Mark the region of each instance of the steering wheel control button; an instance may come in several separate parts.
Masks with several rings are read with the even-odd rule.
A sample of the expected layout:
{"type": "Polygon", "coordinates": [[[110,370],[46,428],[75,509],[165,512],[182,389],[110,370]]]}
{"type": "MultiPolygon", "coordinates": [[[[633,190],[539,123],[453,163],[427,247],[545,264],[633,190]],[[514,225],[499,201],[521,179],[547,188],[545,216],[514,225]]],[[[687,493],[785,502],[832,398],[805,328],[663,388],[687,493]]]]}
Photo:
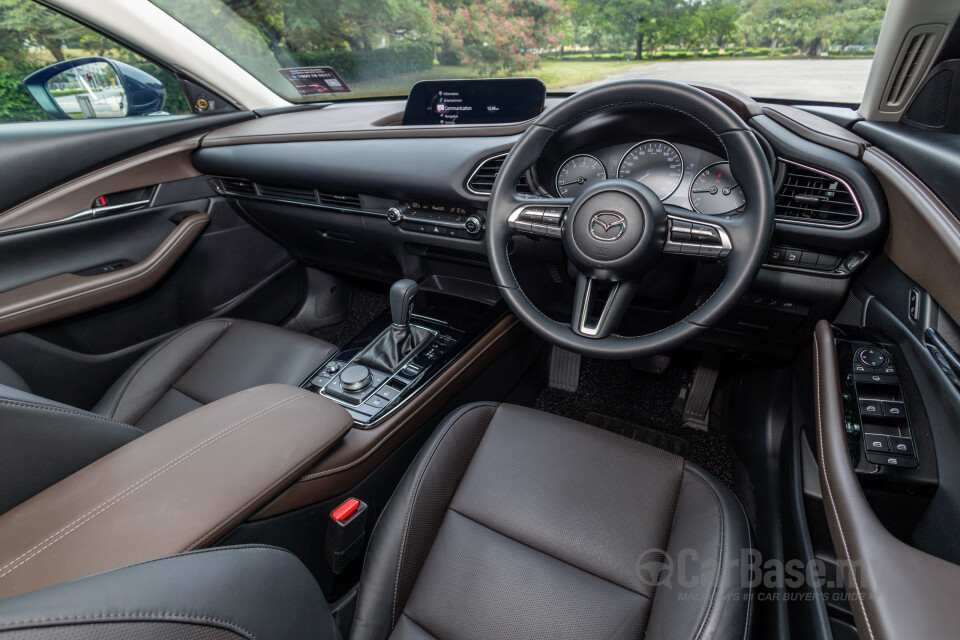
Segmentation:
{"type": "Polygon", "coordinates": [[[534,222],[538,223],[542,221],[544,211],[543,207],[527,207],[521,211],[520,219],[524,221],[534,222]]]}
{"type": "Polygon", "coordinates": [[[340,376],[340,383],[344,390],[356,392],[364,389],[372,382],[372,375],[367,367],[360,365],[352,365],[344,369],[340,376]]]}
{"type": "Polygon", "coordinates": [[[874,348],[864,348],[857,351],[856,359],[865,366],[873,368],[884,367],[889,361],[889,356],[882,350],[874,348]]]}
{"type": "Polygon", "coordinates": [[[887,436],[879,434],[864,434],[864,446],[867,451],[885,453],[891,451],[887,436]]]}

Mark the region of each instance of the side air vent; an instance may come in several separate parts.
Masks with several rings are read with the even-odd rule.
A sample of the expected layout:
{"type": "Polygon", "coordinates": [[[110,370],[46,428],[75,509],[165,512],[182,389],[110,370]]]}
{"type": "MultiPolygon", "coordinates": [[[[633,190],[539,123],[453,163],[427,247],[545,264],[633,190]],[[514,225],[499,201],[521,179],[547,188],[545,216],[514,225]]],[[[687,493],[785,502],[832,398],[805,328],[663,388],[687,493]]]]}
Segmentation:
{"type": "MultiPolygon", "coordinates": [[[[504,153],[486,159],[480,163],[471,175],[467,182],[467,189],[472,193],[479,195],[489,195],[492,191],[493,185],[508,154],[504,153]]],[[[526,194],[534,194],[525,174],[517,181],[516,192],[526,194]]]]}
{"type": "Polygon", "coordinates": [[[311,189],[302,189],[258,184],[259,195],[264,198],[271,199],[276,199],[294,202],[316,204],[317,200],[315,192],[311,189]]]}
{"type": "Polygon", "coordinates": [[[359,196],[355,195],[335,194],[332,193],[318,192],[319,202],[323,206],[345,209],[361,210],[361,205],[359,196]]]}
{"type": "Polygon", "coordinates": [[[225,192],[235,195],[246,196],[257,196],[256,189],[252,181],[246,179],[236,178],[220,178],[219,180],[222,187],[225,192]]]}
{"type": "Polygon", "coordinates": [[[788,160],[780,159],[786,170],[783,182],[776,196],[775,203],[775,215],[777,219],[796,223],[838,228],[850,227],[859,223],[862,218],[862,211],[848,183],[837,177],[815,169],[788,160]]]}
{"type": "Polygon", "coordinates": [[[935,53],[944,30],[943,25],[919,25],[908,32],[898,55],[884,93],[880,110],[897,111],[903,109],[917,88],[928,68],[935,53]]]}

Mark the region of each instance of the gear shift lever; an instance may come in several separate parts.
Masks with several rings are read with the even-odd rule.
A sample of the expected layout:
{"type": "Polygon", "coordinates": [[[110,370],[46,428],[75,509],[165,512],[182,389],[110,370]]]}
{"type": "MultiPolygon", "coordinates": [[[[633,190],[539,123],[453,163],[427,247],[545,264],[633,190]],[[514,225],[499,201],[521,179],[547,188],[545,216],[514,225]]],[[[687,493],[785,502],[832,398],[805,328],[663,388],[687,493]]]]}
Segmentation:
{"type": "Polygon", "coordinates": [[[412,311],[412,303],[419,290],[419,286],[415,281],[408,279],[402,279],[395,282],[390,288],[389,297],[391,309],[392,320],[394,327],[407,327],[412,311]]]}
{"type": "Polygon", "coordinates": [[[394,373],[405,358],[424,342],[433,338],[433,333],[425,329],[411,325],[410,320],[413,299],[420,289],[415,281],[403,278],[392,285],[389,294],[391,308],[392,326],[388,328],[358,356],[356,363],[389,373],[394,373]]]}

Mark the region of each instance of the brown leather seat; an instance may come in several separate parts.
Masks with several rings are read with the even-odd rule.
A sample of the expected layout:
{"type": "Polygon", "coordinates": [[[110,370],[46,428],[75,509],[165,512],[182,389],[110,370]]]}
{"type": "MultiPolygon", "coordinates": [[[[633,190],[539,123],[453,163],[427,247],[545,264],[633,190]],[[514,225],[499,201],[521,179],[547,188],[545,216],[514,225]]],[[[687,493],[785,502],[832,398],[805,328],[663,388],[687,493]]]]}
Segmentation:
{"type": "Polygon", "coordinates": [[[8,367],[0,365],[0,514],[8,509],[135,438],[193,410],[234,393],[265,384],[280,383],[297,386],[336,349],[333,345],[310,336],[270,325],[234,319],[213,319],[191,325],[163,341],[139,359],[108,391],[90,413],[33,395],[22,378],[8,367]]]}

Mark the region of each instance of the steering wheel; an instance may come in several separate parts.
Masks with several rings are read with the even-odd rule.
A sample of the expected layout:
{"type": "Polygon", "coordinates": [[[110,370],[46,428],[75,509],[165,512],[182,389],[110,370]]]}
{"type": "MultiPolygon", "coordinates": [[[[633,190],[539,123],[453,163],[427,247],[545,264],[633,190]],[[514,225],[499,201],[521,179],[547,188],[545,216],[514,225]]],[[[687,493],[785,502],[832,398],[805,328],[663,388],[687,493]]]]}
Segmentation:
{"type": "Polygon", "coordinates": [[[754,280],[769,249],[774,220],[774,197],[770,168],[754,134],[730,108],[700,89],[671,81],[640,79],[610,83],[580,92],[540,116],[520,138],[502,164],[488,204],[486,246],[494,280],[509,307],[519,319],[547,341],[574,352],[602,359],[634,358],[670,350],[717,323],[739,301],[754,280]],[[636,181],[620,179],[602,180],[583,191],[576,199],[534,197],[516,193],[515,186],[522,174],[537,161],[545,145],[559,132],[586,117],[612,109],[628,109],[632,107],[662,109],[683,114],[710,130],[725,150],[732,175],[741,188],[747,201],[742,211],[714,217],[663,204],[652,190],[636,181]],[[713,295],[686,317],[672,325],[644,336],[626,337],[615,333],[637,289],[637,283],[665,252],[700,260],[719,260],[725,268],[724,280],[713,295]],[[541,312],[522,291],[508,258],[510,236],[518,232],[562,240],[566,255],[578,274],[570,324],[558,322],[541,312]],[[604,301],[600,290],[610,290],[604,301]]]}

